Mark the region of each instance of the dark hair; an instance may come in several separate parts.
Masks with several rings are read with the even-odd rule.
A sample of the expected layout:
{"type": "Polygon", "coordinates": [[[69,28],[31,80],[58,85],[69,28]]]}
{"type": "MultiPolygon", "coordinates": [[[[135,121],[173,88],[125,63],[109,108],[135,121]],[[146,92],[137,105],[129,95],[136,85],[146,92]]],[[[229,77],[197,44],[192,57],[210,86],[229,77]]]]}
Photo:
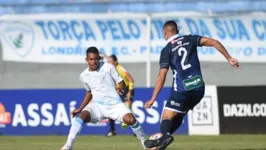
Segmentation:
{"type": "Polygon", "coordinates": [[[108,56],[111,57],[113,60],[114,61],[118,62],[116,61],[118,61],[116,55],[113,54],[113,55],[108,56]]]}
{"type": "Polygon", "coordinates": [[[178,27],[175,21],[171,20],[167,21],[164,25],[163,28],[168,27],[168,26],[171,27],[171,31],[177,33],[178,35],[179,32],[178,27]]]}
{"type": "Polygon", "coordinates": [[[86,55],[88,55],[90,53],[99,54],[99,50],[95,47],[89,47],[86,51],[86,55]]]}

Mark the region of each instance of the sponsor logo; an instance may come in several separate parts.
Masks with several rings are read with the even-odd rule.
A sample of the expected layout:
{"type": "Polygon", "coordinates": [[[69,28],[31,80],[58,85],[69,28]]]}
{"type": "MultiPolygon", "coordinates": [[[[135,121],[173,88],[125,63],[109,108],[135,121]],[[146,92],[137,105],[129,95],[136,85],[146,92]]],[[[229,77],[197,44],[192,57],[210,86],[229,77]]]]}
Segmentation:
{"type": "Polygon", "coordinates": [[[4,105],[1,103],[0,104],[0,127],[5,127],[6,124],[10,124],[11,122],[11,116],[10,112],[6,112],[4,105]]]}
{"type": "Polygon", "coordinates": [[[223,107],[223,112],[224,117],[265,117],[266,115],[266,103],[260,103],[262,104],[257,103],[253,104],[245,104],[241,103],[243,104],[224,104],[223,107]]]}
{"type": "Polygon", "coordinates": [[[180,103],[174,102],[176,101],[171,100],[170,103],[171,105],[175,106],[180,107],[180,103]]]}
{"type": "Polygon", "coordinates": [[[195,125],[213,125],[213,118],[212,101],[212,97],[210,96],[205,96],[201,101],[200,103],[195,106],[192,112],[192,124],[195,125]]]}
{"type": "Polygon", "coordinates": [[[35,103],[30,103],[29,105],[15,104],[13,117],[12,126],[15,127],[21,126],[26,127],[35,127],[42,126],[47,127],[54,126],[58,126],[62,125],[67,126],[71,125],[72,119],[69,112],[71,112],[74,108],[75,110],[76,101],[72,101],[68,104],[69,108],[68,109],[64,103],[58,103],[55,105],[50,104],[52,103],[45,103],[41,104],[35,103]],[[68,111],[66,110],[69,109],[68,111]]]}
{"type": "MultiPolygon", "coordinates": [[[[23,126],[24,127],[37,127],[42,126],[46,127],[57,126],[70,126],[72,121],[75,119],[70,116],[70,112],[76,108],[76,101],[70,101],[69,104],[59,103],[55,104],[57,105],[53,105],[50,103],[42,103],[44,104],[30,103],[29,105],[15,104],[15,106],[12,124],[13,127],[23,126]]],[[[102,120],[96,124],[88,123],[85,125],[90,126],[106,126],[108,121],[109,120],[102,120]]]]}
{"type": "Polygon", "coordinates": [[[17,21],[18,22],[2,22],[1,25],[0,35],[3,40],[8,46],[9,48],[14,50],[17,55],[23,58],[24,57],[31,51],[33,46],[34,40],[34,32],[31,26],[30,26],[25,23],[17,21]]]}
{"type": "Polygon", "coordinates": [[[203,85],[203,82],[200,76],[198,75],[196,76],[195,76],[191,78],[187,79],[183,81],[184,88],[187,90],[189,90],[199,87],[203,85]]]}
{"type": "MultiPolygon", "coordinates": [[[[14,127],[20,127],[18,126],[27,127],[37,127],[42,126],[46,127],[57,126],[70,126],[73,119],[70,115],[69,112],[70,112],[76,108],[77,101],[70,101],[69,104],[61,103],[57,103],[56,105],[49,103],[37,104],[39,103],[31,103],[27,105],[18,104],[20,103],[15,104],[12,125],[14,127]]],[[[145,102],[137,100],[133,102],[132,106],[132,110],[136,116],[137,120],[142,124],[142,123],[155,124],[159,123],[160,119],[160,113],[162,113],[158,111],[158,107],[159,107],[157,102],[154,103],[153,107],[147,110],[147,115],[145,112],[144,107],[144,103],[145,102]]],[[[105,119],[100,121],[96,124],[92,123],[88,123],[85,125],[90,126],[96,126],[94,127],[106,126],[109,121],[108,119],[105,119]]],[[[173,105],[177,106],[181,104],[176,103],[173,105]]]]}
{"type": "Polygon", "coordinates": [[[196,85],[202,80],[200,79],[195,79],[197,80],[193,80],[184,84],[187,86],[196,85]]]}

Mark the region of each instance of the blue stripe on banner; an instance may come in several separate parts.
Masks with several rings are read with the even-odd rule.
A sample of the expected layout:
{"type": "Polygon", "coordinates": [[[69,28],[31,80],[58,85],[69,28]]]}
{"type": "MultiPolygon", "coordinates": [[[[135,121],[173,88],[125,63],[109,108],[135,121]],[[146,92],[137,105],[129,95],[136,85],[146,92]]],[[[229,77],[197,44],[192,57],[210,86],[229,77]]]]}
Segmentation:
{"type": "MultiPolygon", "coordinates": [[[[84,89],[52,89],[48,90],[0,90],[0,134],[7,135],[53,135],[58,134],[63,135],[67,135],[71,126],[72,121],[70,113],[72,110],[79,107],[82,101],[84,94],[84,89]]],[[[153,88],[136,88],[134,100],[132,106],[132,110],[136,118],[143,128],[146,134],[152,134],[160,131],[160,120],[163,107],[170,93],[170,88],[163,88],[153,107],[146,111],[144,107],[145,101],[150,98],[153,88]]],[[[104,135],[108,130],[108,120],[103,120],[96,124],[84,124],[83,129],[80,134],[98,134],[104,135]]],[[[132,134],[132,128],[122,129],[120,123],[116,122],[117,134],[132,134]]],[[[188,126],[187,117],[185,117],[183,125],[179,128],[178,133],[181,134],[188,134],[188,126]]]]}

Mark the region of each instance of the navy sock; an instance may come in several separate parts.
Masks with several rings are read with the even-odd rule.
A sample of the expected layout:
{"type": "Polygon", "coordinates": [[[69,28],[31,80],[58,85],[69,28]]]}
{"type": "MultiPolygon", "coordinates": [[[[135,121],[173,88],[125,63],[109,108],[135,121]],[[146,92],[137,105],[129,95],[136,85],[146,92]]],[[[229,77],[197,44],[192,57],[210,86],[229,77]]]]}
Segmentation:
{"type": "Polygon", "coordinates": [[[171,120],[165,119],[167,120],[163,120],[161,123],[161,127],[160,125],[161,129],[161,133],[164,135],[168,135],[167,134],[169,135],[170,134],[170,130],[172,125],[171,120]]]}
{"type": "Polygon", "coordinates": [[[172,125],[170,129],[170,134],[173,134],[181,125],[183,121],[183,117],[185,117],[183,115],[179,115],[177,116],[171,121],[172,123],[172,125]]]}
{"type": "Polygon", "coordinates": [[[110,125],[110,130],[111,132],[115,132],[115,121],[111,119],[109,119],[110,125]]]}

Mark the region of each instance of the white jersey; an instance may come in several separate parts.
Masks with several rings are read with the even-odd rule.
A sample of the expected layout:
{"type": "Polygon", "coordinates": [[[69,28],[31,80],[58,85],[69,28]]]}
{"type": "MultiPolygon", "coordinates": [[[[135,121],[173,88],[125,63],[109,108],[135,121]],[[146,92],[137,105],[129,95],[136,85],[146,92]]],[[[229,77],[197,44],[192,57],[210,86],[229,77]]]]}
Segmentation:
{"type": "Polygon", "coordinates": [[[93,97],[91,101],[96,102],[99,104],[106,105],[114,105],[119,103],[123,103],[120,97],[116,91],[116,84],[114,83],[119,83],[123,80],[113,65],[109,64],[110,63],[99,62],[99,68],[95,71],[89,71],[89,68],[85,69],[80,75],[80,80],[84,85],[87,91],[91,91],[93,97]]]}

